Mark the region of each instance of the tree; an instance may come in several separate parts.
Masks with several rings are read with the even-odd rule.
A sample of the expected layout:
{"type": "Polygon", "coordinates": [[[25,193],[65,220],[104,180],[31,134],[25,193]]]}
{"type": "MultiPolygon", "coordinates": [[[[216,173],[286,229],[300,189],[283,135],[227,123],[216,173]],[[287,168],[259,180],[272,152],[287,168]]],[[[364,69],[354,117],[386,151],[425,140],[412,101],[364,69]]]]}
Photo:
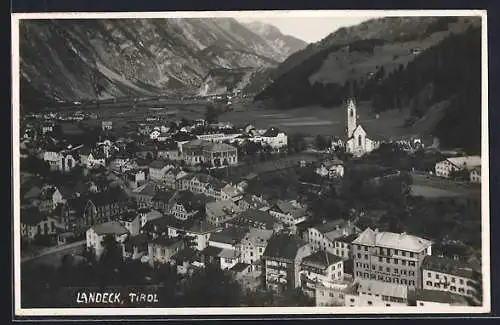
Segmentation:
{"type": "Polygon", "coordinates": [[[210,103],[206,105],[205,118],[206,122],[210,124],[215,123],[216,123],[220,114],[220,113],[212,103],[210,103]]]}
{"type": "Polygon", "coordinates": [[[330,141],[325,137],[321,135],[317,135],[315,139],[315,148],[318,150],[322,151],[329,148],[330,146],[330,141]]]}

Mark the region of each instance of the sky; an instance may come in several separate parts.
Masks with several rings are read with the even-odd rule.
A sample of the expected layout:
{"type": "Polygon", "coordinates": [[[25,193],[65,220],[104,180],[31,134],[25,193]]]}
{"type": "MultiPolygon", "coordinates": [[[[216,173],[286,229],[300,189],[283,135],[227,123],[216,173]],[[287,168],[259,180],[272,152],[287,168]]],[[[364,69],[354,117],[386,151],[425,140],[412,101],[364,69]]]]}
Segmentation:
{"type": "Polygon", "coordinates": [[[276,26],[284,34],[293,36],[309,43],[318,41],[340,28],[355,25],[375,17],[298,17],[294,18],[284,17],[278,17],[274,18],[256,18],[258,19],[237,18],[239,21],[244,22],[258,21],[276,26]]]}

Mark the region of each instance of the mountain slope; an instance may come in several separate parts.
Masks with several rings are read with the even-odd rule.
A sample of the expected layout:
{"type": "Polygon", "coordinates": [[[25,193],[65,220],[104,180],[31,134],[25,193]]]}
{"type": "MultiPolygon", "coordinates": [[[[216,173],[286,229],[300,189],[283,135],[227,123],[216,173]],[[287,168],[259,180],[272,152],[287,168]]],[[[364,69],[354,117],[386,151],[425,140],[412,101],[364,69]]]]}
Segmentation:
{"type": "Polygon", "coordinates": [[[290,108],[313,104],[336,105],[342,102],[345,92],[350,90],[346,87],[346,81],[355,80],[357,85],[362,85],[373,78],[384,78],[377,74],[380,69],[387,73],[415,59],[419,53],[439,43],[452,33],[460,33],[466,30],[470,25],[477,26],[480,20],[469,17],[390,17],[372,20],[349,28],[340,29],[319,42],[310,45],[303,50],[292,55],[277,68],[273,76],[274,82],[256,97],[256,100],[266,100],[268,106],[274,106],[280,108],[290,108]],[[330,88],[323,97],[321,88],[330,88]]]}
{"type": "Polygon", "coordinates": [[[129,96],[171,94],[180,92],[187,93],[197,93],[205,77],[212,69],[223,68],[229,69],[250,68],[274,68],[289,55],[289,49],[276,47],[275,45],[231,18],[179,19],[101,19],[77,20],[23,20],[20,27],[21,82],[24,89],[32,89],[46,96],[62,100],[75,100],[129,96]]]}
{"type": "Polygon", "coordinates": [[[306,42],[292,36],[282,34],[280,30],[276,27],[272,25],[263,23],[261,22],[256,21],[252,22],[243,24],[250,30],[264,38],[277,52],[285,54],[280,61],[284,61],[287,57],[296,52],[302,50],[307,46],[306,42]]]}

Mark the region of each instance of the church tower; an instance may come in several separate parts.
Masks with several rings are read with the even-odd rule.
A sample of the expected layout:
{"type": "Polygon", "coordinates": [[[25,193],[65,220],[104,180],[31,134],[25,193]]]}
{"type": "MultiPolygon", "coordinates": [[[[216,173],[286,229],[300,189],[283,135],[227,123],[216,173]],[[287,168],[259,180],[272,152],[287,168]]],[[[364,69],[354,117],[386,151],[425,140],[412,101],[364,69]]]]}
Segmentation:
{"type": "Polygon", "coordinates": [[[349,98],[347,101],[347,136],[349,139],[352,135],[357,125],[356,116],[357,116],[355,103],[353,98],[349,98]]]}

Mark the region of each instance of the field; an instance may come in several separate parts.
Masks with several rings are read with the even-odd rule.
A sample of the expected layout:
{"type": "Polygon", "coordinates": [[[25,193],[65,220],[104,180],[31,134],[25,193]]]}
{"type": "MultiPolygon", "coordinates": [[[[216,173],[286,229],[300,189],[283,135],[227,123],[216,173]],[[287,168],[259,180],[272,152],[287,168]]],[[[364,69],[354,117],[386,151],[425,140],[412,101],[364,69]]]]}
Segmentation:
{"type": "MultiPolygon", "coordinates": [[[[313,135],[340,136],[345,135],[346,115],[344,107],[326,108],[318,106],[305,107],[286,111],[258,108],[251,104],[235,104],[232,111],[226,112],[219,117],[219,121],[228,121],[237,126],[243,126],[247,124],[251,124],[258,128],[265,128],[274,126],[289,133],[301,133],[313,135]]],[[[164,102],[155,100],[141,103],[127,102],[102,104],[99,110],[91,107],[83,110],[98,113],[99,119],[89,123],[97,123],[102,119],[112,120],[115,128],[122,126],[128,121],[142,121],[145,117],[163,115],[169,117],[166,119],[179,119],[184,118],[191,119],[204,118],[206,103],[201,101],[188,103],[177,101],[164,102]]],[[[411,131],[402,127],[404,120],[408,115],[408,111],[387,111],[380,114],[378,120],[370,111],[371,107],[366,103],[358,103],[358,122],[363,125],[369,134],[381,137],[387,137],[405,135],[411,131]]]]}

